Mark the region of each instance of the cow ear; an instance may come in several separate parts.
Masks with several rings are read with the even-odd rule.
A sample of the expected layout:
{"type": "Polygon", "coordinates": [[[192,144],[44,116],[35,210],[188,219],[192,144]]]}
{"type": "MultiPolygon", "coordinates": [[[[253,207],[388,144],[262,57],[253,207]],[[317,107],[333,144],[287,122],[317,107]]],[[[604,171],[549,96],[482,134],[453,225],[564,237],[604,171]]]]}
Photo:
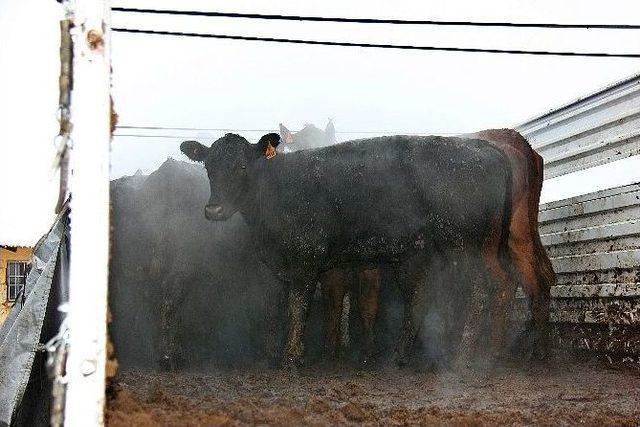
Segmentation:
{"type": "Polygon", "coordinates": [[[270,133],[261,137],[259,141],[256,145],[261,155],[267,158],[265,159],[270,159],[276,156],[276,148],[280,143],[281,139],[279,135],[275,133],[270,133]]]}
{"type": "Polygon", "coordinates": [[[294,141],[293,135],[281,122],[279,126],[280,128],[280,136],[283,141],[287,144],[293,143],[294,141]]]}
{"type": "Polygon", "coordinates": [[[209,148],[196,141],[183,141],[180,146],[181,151],[190,159],[197,162],[203,162],[208,155],[209,148]]]}
{"type": "Polygon", "coordinates": [[[325,129],[325,133],[327,140],[333,142],[331,143],[336,143],[335,128],[331,118],[329,118],[325,129]]]}

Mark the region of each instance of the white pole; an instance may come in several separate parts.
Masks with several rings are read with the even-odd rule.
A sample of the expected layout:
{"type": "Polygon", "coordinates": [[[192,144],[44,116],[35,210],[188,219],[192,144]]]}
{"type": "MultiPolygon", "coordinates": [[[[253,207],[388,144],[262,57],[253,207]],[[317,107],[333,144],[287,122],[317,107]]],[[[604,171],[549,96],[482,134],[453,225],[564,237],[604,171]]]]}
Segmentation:
{"type": "Polygon", "coordinates": [[[73,125],[70,157],[71,173],[70,182],[71,208],[70,271],[68,326],[69,330],[69,350],[66,368],[66,374],[68,381],[65,405],[65,426],[99,426],[104,424],[105,382],[105,363],[109,238],[109,165],[110,143],[110,16],[108,0],[75,0],[74,23],[74,61],[71,117],[73,125]]]}

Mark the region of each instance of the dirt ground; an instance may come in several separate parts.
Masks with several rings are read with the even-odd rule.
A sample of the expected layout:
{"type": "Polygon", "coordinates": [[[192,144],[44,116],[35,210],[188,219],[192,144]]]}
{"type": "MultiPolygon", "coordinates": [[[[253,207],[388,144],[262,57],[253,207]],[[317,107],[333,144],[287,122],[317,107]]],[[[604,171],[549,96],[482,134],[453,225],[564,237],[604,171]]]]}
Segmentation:
{"type": "Polygon", "coordinates": [[[458,376],[450,372],[436,373],[394,369],[363,370],[352,368],[304,369],[296,374],[279,370],[161,373],[133,371],[121,372],[113,386],[113,392],[108,404],[107,421],[110,427],[122,426],[251,425],[538,425],[558,426],[569,425],[640,425],[640,371],[634,369],[614,368],[592,363],[564,365],[549,363],[545,366],[500,368],[490,374],[458,376]]]}

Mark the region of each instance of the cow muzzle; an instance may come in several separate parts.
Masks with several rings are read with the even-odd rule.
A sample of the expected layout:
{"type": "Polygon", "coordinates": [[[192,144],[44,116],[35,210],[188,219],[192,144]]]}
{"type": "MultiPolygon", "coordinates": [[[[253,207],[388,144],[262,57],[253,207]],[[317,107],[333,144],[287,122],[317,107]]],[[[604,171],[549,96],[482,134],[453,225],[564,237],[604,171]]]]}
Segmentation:
{"type": "Polygon", "coordinates": [[[220,220],[224,220],[229,217],[225,214],[225,210],[222,206],[218,205],[206,205],[204,211],[205,209],[205,217],[206,219],[215,221],[220,220]]]}

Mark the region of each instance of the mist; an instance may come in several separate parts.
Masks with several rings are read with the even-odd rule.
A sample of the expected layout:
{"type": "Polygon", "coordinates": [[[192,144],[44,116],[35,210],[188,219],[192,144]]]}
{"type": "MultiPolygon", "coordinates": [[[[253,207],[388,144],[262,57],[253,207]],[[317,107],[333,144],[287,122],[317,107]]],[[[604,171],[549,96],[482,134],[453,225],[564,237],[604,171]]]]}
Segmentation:
{"type": "MultiPolygon", "coordinates": [[[[207,221],[204,216],[204,207],[209,197],[209,182],[203,165],[169,159],[149,175],[138,174],[113,180],[111,185],[113,213],[113,256],[111,262],[110,305],[113,316],[111,331],[119,362],[124,368],[167,369],[204,369],[278,366],[286,327],[286,288],[256,256],[250,234],[241,214],[237,213],[227,221],[207,221]]],[[[428,306],[411,360],[414,365],[447,368],[455,353],[466,317],[469,295],[468,277],[476,273],[461,263],[435,256],[429,266],[425,266],[427,281],[421,288],[428,306]]],[[[400,275],[396,265],[380,263],[381,287],[375,331],[375,362],[385,364],[392,363],[404,313],[404,305],[398,286],[400,275]]],[[[313,365],[323,359],[326,312],[319,283],[307,320],[305,363],[313,365]]],[[[355,290],[352,283],[346,298],[351,309],[343,313],[343,340],[340,352],[343,361],[358,363],[362,350],[362,334],[355,290]]],[[[329,121],[324,131],[308,123],[300,132],[291,132],[281,124],[281,144],[288,152],[337,144],[333,124],[329,121]]]]}

